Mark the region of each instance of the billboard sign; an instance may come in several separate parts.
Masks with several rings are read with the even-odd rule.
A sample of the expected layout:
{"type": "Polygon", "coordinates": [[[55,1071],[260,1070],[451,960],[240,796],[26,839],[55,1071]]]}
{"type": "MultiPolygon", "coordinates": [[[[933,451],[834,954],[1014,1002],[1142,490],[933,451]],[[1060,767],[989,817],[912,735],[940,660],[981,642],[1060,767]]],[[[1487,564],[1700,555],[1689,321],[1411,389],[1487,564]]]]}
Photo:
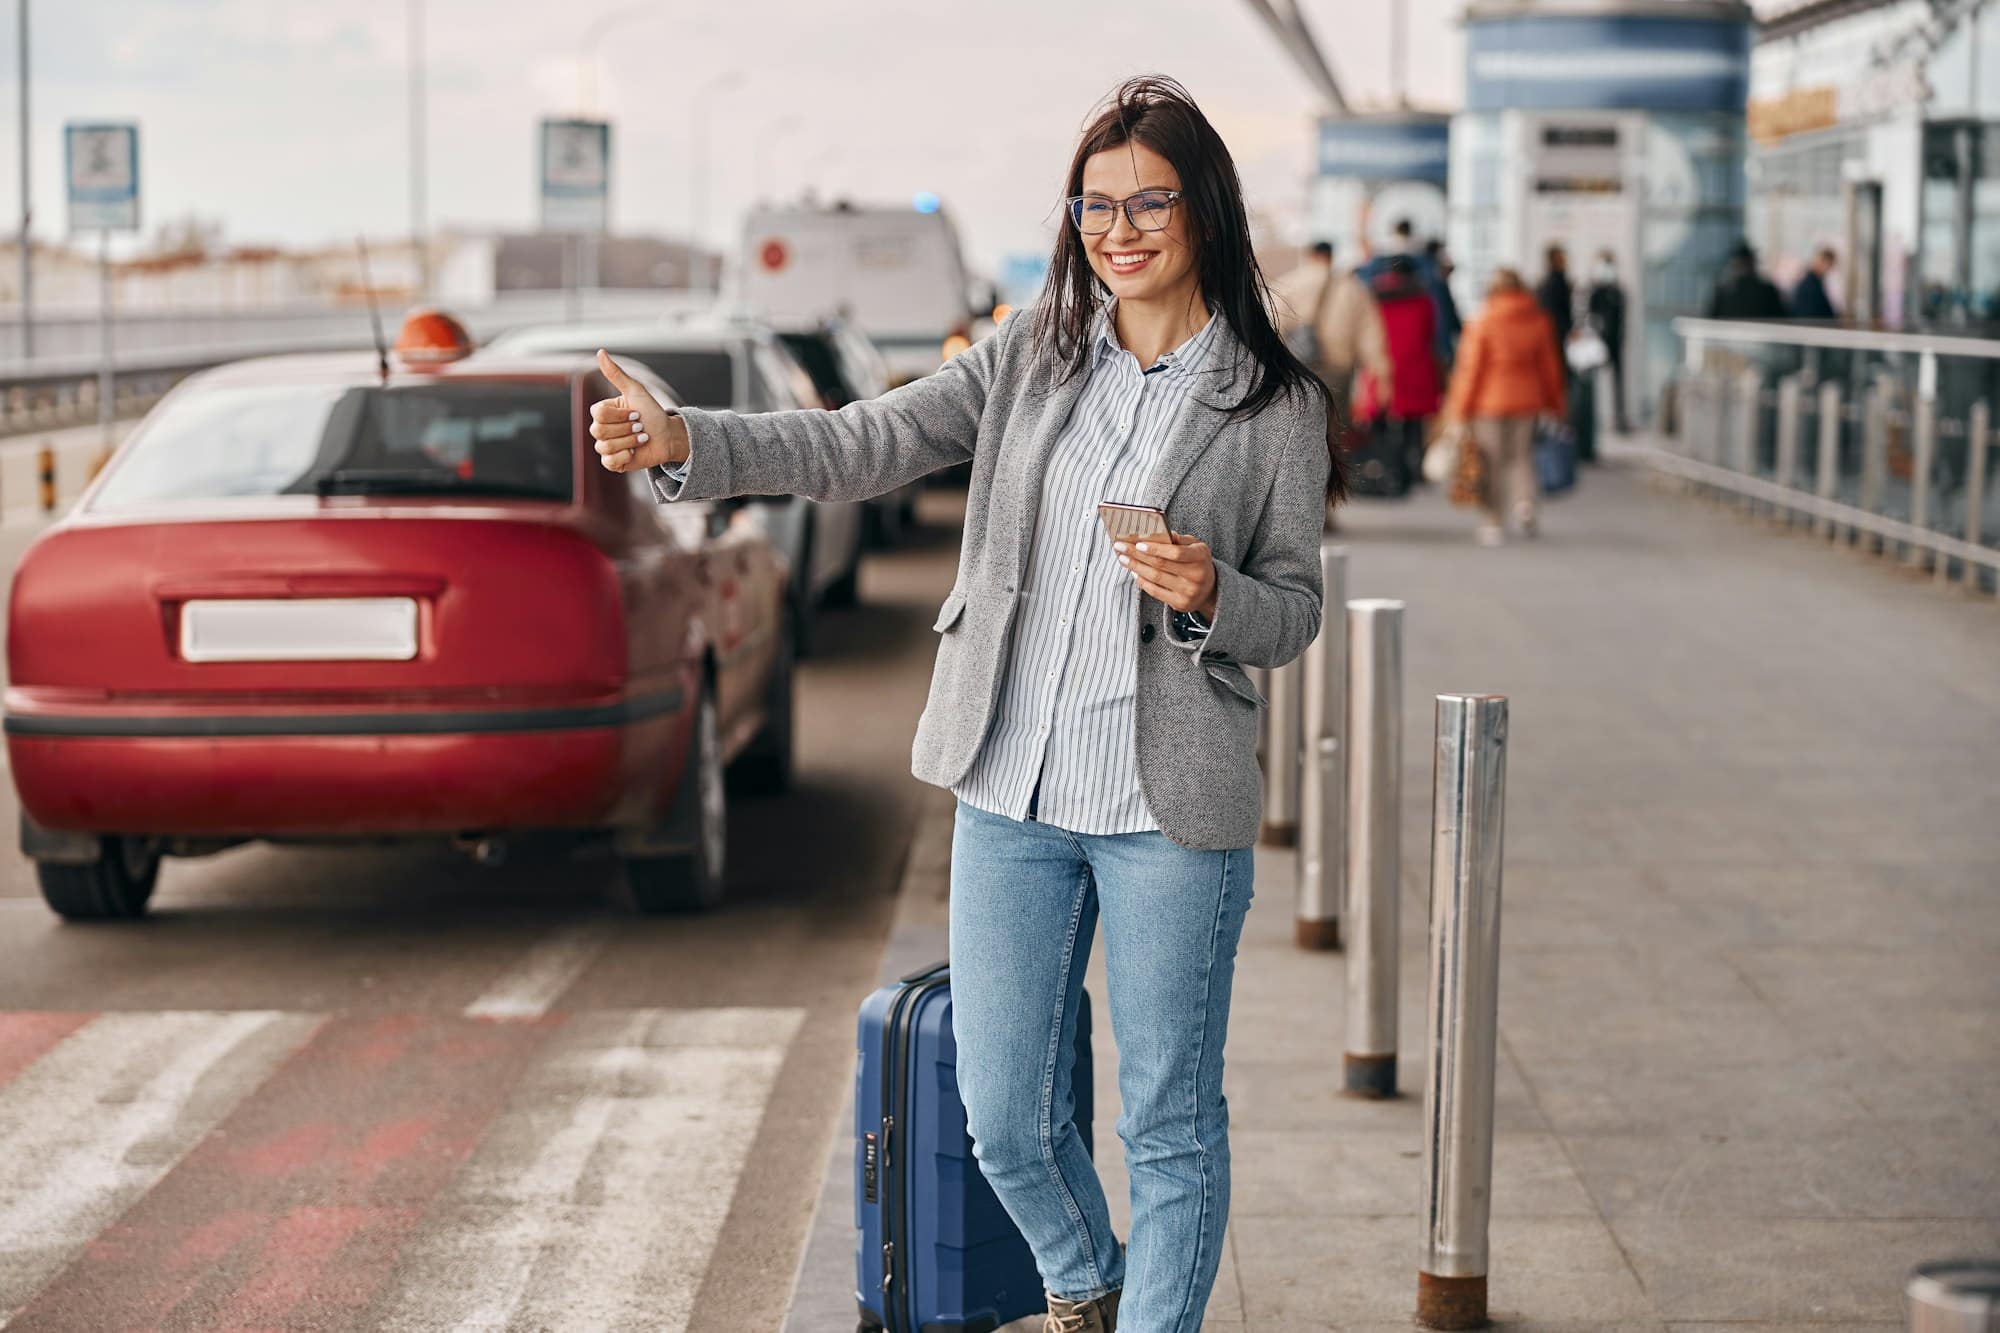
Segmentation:
{"type": "Polygon", "coordinates": [[[65,169],[70,232],[99,231],[133,231],[139,228],[139,167],[136,124],[72,123],[65,126],[65,169]]]}
{"type": "Polygon", "coordinates": [[[608,122],[575,118],[549,118],[540,123],[540,179],[541,219],[544,230],[570,232],[602,232],[607,230],[610,159],[608,122]]]}

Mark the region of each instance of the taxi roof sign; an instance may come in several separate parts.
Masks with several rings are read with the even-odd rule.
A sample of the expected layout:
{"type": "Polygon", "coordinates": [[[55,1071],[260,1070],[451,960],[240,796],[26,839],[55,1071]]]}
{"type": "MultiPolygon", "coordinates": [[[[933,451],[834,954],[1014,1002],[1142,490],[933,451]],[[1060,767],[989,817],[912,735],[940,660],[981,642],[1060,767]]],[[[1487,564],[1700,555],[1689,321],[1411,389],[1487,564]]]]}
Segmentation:
{"type": "Polygon", "coordinates": [[[470,334],[461,322],[446,312],[431,308],[420,308],[410,312],[403,321],[394,348],[396,358],[407,366],[417,368],[440,365],[462,359],[472,352],[473,344],[470,334]]]}

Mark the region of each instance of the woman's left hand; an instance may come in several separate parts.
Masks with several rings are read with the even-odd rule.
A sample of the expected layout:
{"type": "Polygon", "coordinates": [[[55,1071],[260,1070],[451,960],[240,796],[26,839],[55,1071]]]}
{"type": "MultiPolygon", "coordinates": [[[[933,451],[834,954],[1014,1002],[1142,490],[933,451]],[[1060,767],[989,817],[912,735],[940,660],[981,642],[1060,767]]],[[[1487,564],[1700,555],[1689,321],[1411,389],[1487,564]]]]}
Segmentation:
{"type": "Polygon", "coordinates": [[[1177,611],[1194,612],[1212,620],[1215,613],[1216,583],[1214,564],[1208,544],[1195,537],[1175,532],[1171,543],[1155,539],[1142,541],[1122,540],[1115,542],[1113,548],[1122,564],[1132,572],[1142,591],[1177,611]]]}

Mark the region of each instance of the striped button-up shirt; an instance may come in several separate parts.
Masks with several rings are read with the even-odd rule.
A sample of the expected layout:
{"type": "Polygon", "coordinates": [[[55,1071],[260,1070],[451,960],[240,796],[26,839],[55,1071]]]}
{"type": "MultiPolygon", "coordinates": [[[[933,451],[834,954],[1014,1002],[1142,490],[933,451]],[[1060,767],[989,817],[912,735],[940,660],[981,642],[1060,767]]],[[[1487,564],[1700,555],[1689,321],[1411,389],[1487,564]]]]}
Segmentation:
{"type": "Polygon", "coordinates": [[[1096,513],[1099,501],[1138,502],[1211,348],[1220,317],[1214,313],[1200,331],[1145,372],[1118,342],[1108,308],[1096,322],[1087,382],[1057,440],[1044,477],[1028,566],[1021,590],[1009,661],[994,721],[975,762],[953,792],[975,808],[1020,820],[1028,817],[1032,798],[1036,819],[1072,831],[1097,835],[1157,829],[1139,786],[1134,745],[1138,587],[1130,571],[1120,565],[1096,513]]]}

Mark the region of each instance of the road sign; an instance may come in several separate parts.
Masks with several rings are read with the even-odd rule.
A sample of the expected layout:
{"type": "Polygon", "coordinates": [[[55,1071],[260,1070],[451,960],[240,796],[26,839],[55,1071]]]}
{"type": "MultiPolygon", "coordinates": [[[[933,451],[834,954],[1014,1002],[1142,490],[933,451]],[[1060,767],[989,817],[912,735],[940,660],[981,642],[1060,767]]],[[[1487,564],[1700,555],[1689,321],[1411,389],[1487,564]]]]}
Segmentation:
{"type": "Polygon", "coordinates": [[[608,122],[573,118],[543,119],[540,129],[541,196],[542,225],[546,231],[601,232],[607,230],[610,159],[608,122]]]}
{"type": "Polygon", "coordinates": [[[136,124],[72,123],[65,126],[65,154],[69,224],[71,232],[139,229],[139,165],[136,124]]]}

